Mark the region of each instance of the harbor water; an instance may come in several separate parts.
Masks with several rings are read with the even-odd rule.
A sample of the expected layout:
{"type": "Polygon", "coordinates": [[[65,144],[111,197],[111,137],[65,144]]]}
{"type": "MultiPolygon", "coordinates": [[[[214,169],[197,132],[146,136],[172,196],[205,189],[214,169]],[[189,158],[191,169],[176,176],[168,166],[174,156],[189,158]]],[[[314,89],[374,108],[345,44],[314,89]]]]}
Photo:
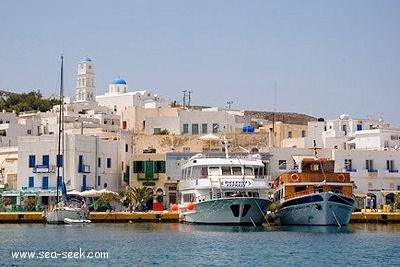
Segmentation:
{"type": "Polygon", "coordinates": [[[93,223],[86,225],[9,224],[0,224],[0,253],[2,266],[173,266],[370,266],[400,266],[400,224],[351,224],[346,227],[303,227],[263,226],[255,227],[195,225],[176,223],[132,223],[100,224],[93,223]]]}

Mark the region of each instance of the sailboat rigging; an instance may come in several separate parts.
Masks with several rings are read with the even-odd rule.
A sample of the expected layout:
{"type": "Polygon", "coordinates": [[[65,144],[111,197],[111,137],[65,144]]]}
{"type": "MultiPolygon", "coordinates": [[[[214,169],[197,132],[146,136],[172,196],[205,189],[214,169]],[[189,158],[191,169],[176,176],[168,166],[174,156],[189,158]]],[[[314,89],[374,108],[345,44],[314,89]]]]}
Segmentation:
{"type": "Polygon", "coordinates": [[[91,222],[88,220],[89,216],[89,211],[85,208],[80,205],[80,203],[67,203],[67,196],[66,187],[64,181],[65,174],[64,171],[64,152],[63,154],[64,146],[64,103],[63,80],[63,67],[64,59],[62,55],[61,56],[60,90],[59,114],[58,123],[57,150],[56,161],[57,167],[56,188],[57,192],[56,199],[56,205],[53,207],[48,207],[48,209],[44,210],[43,215],[47,222],[53,224],[61,224],[68,223],[71,221],[77,222],[78,221],[91,222]],[[62,193],[60,198],[60,185],[61,187],[61,193],[62,193]]]}

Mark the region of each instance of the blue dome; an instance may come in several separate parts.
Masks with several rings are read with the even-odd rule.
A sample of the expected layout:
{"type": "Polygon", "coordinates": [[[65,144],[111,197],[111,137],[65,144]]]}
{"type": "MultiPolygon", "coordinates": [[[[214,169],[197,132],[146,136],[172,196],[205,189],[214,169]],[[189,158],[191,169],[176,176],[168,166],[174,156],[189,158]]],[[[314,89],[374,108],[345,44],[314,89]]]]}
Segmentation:
{"type": "Polygon", "coordinates": [[[122,84],[126,85],[126,81],[122,79],[118,78],[117,78],[113,80],[112,84],[122,84]]]}
{"type": "Polygon", "coordinates": [[[92,61],[89,57],[85,57],[80,61],[83,62],[91,62],[92,61]]]}

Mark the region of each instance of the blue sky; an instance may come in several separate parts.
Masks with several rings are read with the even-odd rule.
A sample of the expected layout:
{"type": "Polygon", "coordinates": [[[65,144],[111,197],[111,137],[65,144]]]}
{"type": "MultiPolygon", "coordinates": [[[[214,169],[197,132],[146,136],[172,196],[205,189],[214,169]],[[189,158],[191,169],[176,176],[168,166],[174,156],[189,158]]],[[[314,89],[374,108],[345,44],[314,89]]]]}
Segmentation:
{"type": "Polygon", "coordinates": [[[191,90],[191,104],[227,107],[227,101],[233,101],[232,108],[248,110],[296,112],[332,120],[344,112],[355,118],[382,118],[394,127],[400,127],[400,115],[398,107],[400,100],[400,14],[400,1],[377,0],[277,1],[260,0],[234,1],[216,0],[102,1],[67,1],[22,0],[18,1],[2,1],[0,12],[0,89],[22,93],[39,90],[46,96],[58,93],[60,53],[64,55],[65,65],[65,93],[74,97],[77,62],[87,55],[95,62],[97,95],[105,94],[112,79],[120,77],[126,80],[131,91],[148,89],[163,96],[169,103],[175,100],[182,103],[183,90],[191,90]]]}

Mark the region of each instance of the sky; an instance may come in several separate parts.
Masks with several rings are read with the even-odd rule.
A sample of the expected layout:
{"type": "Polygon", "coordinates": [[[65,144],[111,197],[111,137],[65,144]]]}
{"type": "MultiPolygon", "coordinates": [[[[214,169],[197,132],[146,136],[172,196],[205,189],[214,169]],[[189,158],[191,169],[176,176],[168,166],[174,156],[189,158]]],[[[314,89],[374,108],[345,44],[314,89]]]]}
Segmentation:
{"type": "Polygon", "coordinates": [[[46,0],[26,0],[10,1],[2,0],[0,12],[0,89],[20,93],[39,91],[46,97],[59,93],[60,54],[64,55],[64,94],[75,97],[77,63],[86,56],[94,61],[96,74],[95,81],[97,95],[103,95],[112,81],[119,77],[126,80],[129,91],[149,90],[163,97],[167,103],[183,103],[184,90],[190,91],[191,105],[201,105],[224,108],[230,105],[232,109],[259,111],[296,112],[327,119],[335,119],[344,113],[358,119],[382,119],[390,123],[392,127],[400,128],[400,114],[398,106],[400,102],[400,1],[394,0],[298,0],[240,0],[153,0],[131,1],[77,0],[62,1],[46,0]]]}

